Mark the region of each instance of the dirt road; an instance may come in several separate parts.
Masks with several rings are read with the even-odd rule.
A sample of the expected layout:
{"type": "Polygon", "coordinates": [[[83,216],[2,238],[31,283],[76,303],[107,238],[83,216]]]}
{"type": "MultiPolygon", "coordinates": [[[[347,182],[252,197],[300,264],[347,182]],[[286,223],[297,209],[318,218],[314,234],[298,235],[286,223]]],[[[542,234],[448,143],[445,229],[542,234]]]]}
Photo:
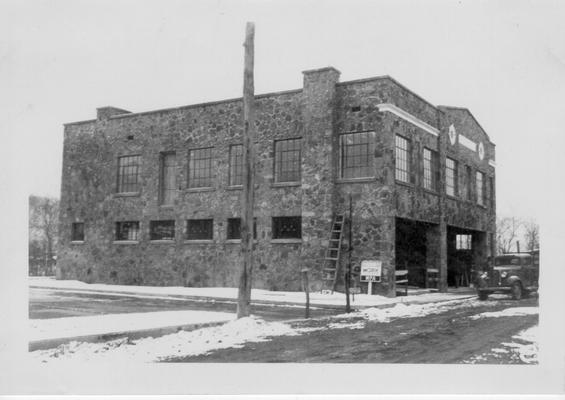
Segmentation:
{"type": "MultiPolygon", "coordinates": [[[[525,299],[521,301],[501,300],[494,306],[479,306],[451,310],[441,314],[422,317],[397,319],[387,323],[369,322],[361,329],[326,329],[303,334],[299,336],[283,336],[274,338],[270,342],[249,343],[241,348],[234,348],[215,351],[205,355],[175,359],[169,361],[182,362],[255,362],[358,363],[460,363],[480,354],[487,352],[505,342],[511,341],[511,337],[520,331],[538,324],[538,315],[490,318],[474,320],[468,317],[487,311],[496,311],[512,307],[537,307],[537,299],[525,299]]],[[[502,356],[487,360],[493,363],[521,363],[520,359],[512,355],[502,356]]],[[[296,327],[314,327],[327,324],[327,320],[312,320],[294,323],[296,327]]],[[[350,318],[347,322],[356,322],[350,318]]]]}

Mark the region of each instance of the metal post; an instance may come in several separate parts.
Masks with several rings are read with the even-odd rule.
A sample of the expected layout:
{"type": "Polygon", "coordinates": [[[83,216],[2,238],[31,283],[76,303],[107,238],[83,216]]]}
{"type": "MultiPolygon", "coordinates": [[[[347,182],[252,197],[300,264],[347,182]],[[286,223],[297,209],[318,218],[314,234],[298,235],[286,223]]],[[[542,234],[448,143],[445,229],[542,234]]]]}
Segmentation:
{"type": "Polygon", "coordinates": [[[301,270],[302,274],[303,289],[304,289],[306,296],[305,319],[310,317],[310,311],[309,307],[310,307],[309,286],[309,282],[308,275],[309,269],[305,268],[301,270]]]}

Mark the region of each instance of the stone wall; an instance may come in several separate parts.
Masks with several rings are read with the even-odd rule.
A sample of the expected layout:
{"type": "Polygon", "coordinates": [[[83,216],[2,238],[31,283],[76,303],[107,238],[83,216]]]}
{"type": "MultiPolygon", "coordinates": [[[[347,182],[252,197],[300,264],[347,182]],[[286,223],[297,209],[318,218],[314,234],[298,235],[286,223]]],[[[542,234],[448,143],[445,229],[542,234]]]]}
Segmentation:
{"type": "MultiPolygon", "coordinates": [[[[383,263],[383,282],[375,287],[378,294],[394,295],[395,245],[395,219],[401,218],[435,224],[427,240],[433,248],[427,261],[430,265],[444,261],[446,231],[441,210],[445,202],[447,224],[493,233],[494,210],[457,200],[445,200],[441,195],[445,173],[441,171],[440,194],[422,189],[422,148],[426,147],[457,158],[494,177],[494,170],[487,161],[494,157],[494,147],[469,113],[436,108],[389,77],[338,83],[339,72],[331,67],[304,72],[304,89],[256,96],[257,157],[256,201],[257,237],[255,251],[254,287],[278,290],[301,290],[300,270],[307,266],[311,271],[312,289],[320,289],[322,261],[328,242],[333,214],[347,212],[351,198],[354,212],[352,222],[352,264],[357,267],[364,259],[380,259],[383,263]],[[373,176],[362,179],[339,179],[339,134],[374,131],[373,176]],[[274,183],[274,140],[302,138],[301,183],[274,183]],[[395,134],[400,134],[412,140],[411,184],[400,184],[395,181],[395,134]],[[302,240],[272,240],[272,220],[273,216],[302,216],[302,240]],[[449,144],[447,128],[451,123],[472,140],[484,140],[486,153],[485,160],[479,163],[472,155],[449,144]],[[393,104],[441,131],[440,135],[447,144],[440,146],[439,138],[388,112],[379,112],[378,104],[393,104]]],[[[97,119],[65,125],[58,267],[58,278],[127,284],[206,286],[237,286],[241,258],[239,242],[226,239],[227,219],[240,216],[241,187],[229,187],[229,147],[242,142],[242,99],[224,101],[135,114],[113,107],[100,108],[97,119]],[[190,149],[213,147],[213,187],[192,189],[187,186],[188,156],[190,149]],[[118,156],[141,155],[141,191],[127,196],[116,193],[118,156]],[[174,204],[165,207],[159,204],[160,159],[164,152],[175,152],[177,189],[174,204]],[[214,218],[213,241],[184,241],[185,220],[194,218],[214,218]],[[138,243],[118,243],[114,241],[115,221],[140,221],[140,237],[138,243]],[[175,220],[175,241],[149,241],[150,220],[175,220]],[[85,222],[85,243],[71,243],[71,222],[85,222]]],[[[345,250],[341,262],[343,268],[348,260],[345,250]]]]}

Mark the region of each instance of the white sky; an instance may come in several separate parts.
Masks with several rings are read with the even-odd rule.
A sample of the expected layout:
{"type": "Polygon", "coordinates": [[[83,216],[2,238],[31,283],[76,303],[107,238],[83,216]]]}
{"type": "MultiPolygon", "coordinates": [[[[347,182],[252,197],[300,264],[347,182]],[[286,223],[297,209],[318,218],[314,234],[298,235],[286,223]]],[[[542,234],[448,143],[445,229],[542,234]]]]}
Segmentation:
{"type": "Polygon", "coordinates": [[[496,144],[498,211],[500,215],[537,216],[543,190],[540,174],[549,168],[545,151],[554,145],[562,128],[565,79],[565,1],[328,1],[115,1],[0,1],[0,89],[0,129],[9,143],[1,148],[14,166],[20,164],[25,153],[24,178],[17,181],[31,194],[59,196],[63,133],[62,123],[94,118],[97,107],[110,105],[136,112],[241,96],[245,21],[256,22],[256,94],[302,87],[302,70],[332,65],[342,72],[341,81],[389,74],[432,103],[468,107],[496,144]]]}

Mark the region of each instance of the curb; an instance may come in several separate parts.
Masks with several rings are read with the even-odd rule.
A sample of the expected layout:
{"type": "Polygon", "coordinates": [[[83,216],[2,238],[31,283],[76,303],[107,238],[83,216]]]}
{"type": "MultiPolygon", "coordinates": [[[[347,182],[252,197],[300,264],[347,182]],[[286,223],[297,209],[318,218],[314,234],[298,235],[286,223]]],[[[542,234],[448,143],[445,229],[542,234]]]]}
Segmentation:
{"type": "Polygon", "coordinates": [[[198,329],[222,325],[229,321],[221,321],[217,322],[212,322],[196,324],[187,324],[140,330],[115,332],[109,333],[90,335],[71,337],[49,339],[33,341],[30,341],[28,345],[28,351],[45,350],[55,348],[61,345],[69,343],[73,341],[93,343],[110,341],[122,338],[128,338],[131,340],[150,337],[154,338],[176,333],[180,331],[190,331],[198,329]]]}

